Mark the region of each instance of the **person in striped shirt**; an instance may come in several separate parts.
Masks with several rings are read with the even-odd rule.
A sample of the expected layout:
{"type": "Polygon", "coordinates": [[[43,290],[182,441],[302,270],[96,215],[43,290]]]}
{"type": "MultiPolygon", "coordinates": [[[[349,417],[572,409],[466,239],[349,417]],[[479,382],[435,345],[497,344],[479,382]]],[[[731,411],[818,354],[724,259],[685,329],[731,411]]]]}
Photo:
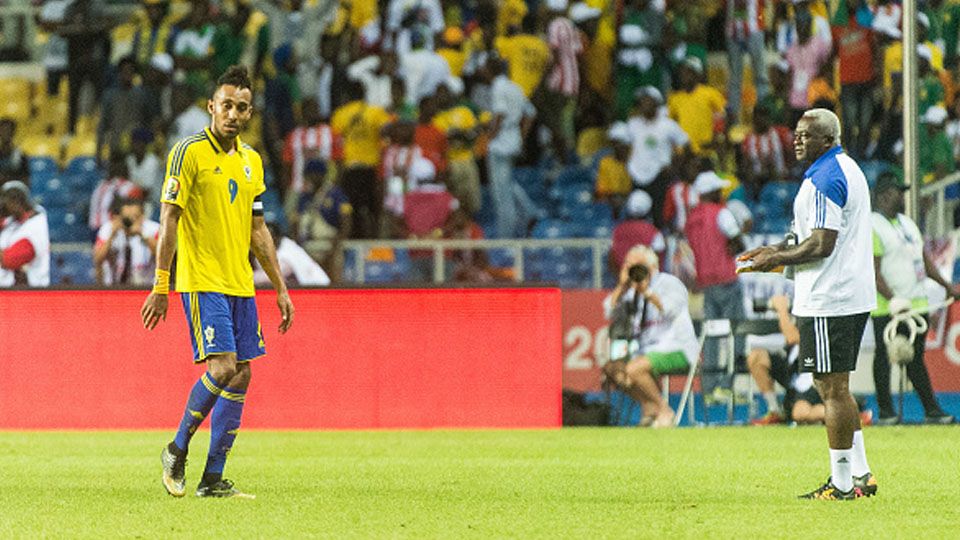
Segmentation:
{"type": "Polygon", "coordinates": [[[739,115],[742,95],[742,86],[743,58],[745,54],[749,55],[758,99],[764,98],[769,91],[769,85],[764,55],[763,6],[762,0],[726,0],[727,18],[726,33],[730,76],[728,80],[727,96],[729,100],[727,108],[728,116],[735,118],[739,115]]]}

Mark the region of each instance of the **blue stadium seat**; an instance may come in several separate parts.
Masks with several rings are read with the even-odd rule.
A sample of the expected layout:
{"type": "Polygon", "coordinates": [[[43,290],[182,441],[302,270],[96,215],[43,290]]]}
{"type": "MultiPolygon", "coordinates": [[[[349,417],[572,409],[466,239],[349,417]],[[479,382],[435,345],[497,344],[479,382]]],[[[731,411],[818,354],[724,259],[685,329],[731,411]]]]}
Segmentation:
{"type": "Polygon", "coordinates": [[[531,232],[532,238],[539,239],[552,239],[565,238],[568,232],[567,223],[556,219],[546,219],[540,221],[536,224],[531,232]]]}
{"type": "Polygon", "coordinates": [[[57,243],[66,242],[91,242],[92,236],[86,224],[78,213],[67,211],[61,208],[55,207],[47,208],[48,223],[51,242],[57,243]]]}
{"type": "Polygon", "coordinates": [[[592,224],[598,223],[611,224],[613,221],[613,212],[612,208],[608,203],[591,203],[583,205],[575,204],[568,206],[564,206],[563,209],[567,214],[562,217],[575,222],[584,222],[592,224]]]}
{"type": "Polygon", "coordinates": [[[512,250],[505,248],[495,248],[487,251],[488,261],[490,266],[498,268],[508,268],[513,266],[515,257],[512,250]]]}
{"type": "Polygon", "coordinates": [[[571,166],[562,170],[555,180],[554,185],[562,188],[567,186],[574,185],[587,184],[591,186],[591,191],[595,181],[594,174],[592,170],[588,168],[579,166],[571,166]]]}
{"type": "Polygon", "coordinates": [[[79,173],[73,172],[64,174],[62,181],[68,185],[70,190],[77,194],[85,194],[89,197],[93,192],[97,185],[101,181],[101,176],[100,172],[96,170],[92,172],[83,172],[79,173]]]}
{"type": "Polygon", "coordinates": [[[92,156],[79,156],[74,158],[69,162],[64,170],[64,172],[68,174],[91,173],[97,171],[97,167],[96,158],[92,156]]]}
{"type": "Polygon", "coordinates": [[[583,207],[592,205],[593,201],[593,186],[586,184],[576,184],[560,188],[559,201],[559,213],[561,217],[569,218],[576,213],[583,207]]]}
{"type": "Polygon", "coordinates": [[[94,281],[94,277],[92,253],[89,249],[84,251],[70,251],[56,254],[51,257],[51,284],[92,284],[94,281]]]}
{"type": "Polygon", "coordinates": [[[54,159],[50,157],[30,157],[28,161],[28,168],[31,178],[31,183],[35,182],[35,180],[44,177],[54,176],[59,173],[59,169],[54,159]]]}
{"type": "Polygon", "coordinates": [[[394,261],[366,261],[365,265],[364,280],[367,283],[383,283],[407,281],[409,276],[411,264],[408,251],[403,249],[394,249],[394,261]]]}
{"type": "Polygon", "coordinates": [[[518,167],[513,170],[513,180],[521,186],[530,198],[537,202],[543,199],[547,194],[547,188],[545,178],[541,169],[534,167],[518,167]]]}
{"type": "Polygon", "coordinates": [[[799,189],[799,184],[794,182],[769,182],[762,187],[759,194],[759,201],[773,207],[779,207],[790,208],[799,189]]]}

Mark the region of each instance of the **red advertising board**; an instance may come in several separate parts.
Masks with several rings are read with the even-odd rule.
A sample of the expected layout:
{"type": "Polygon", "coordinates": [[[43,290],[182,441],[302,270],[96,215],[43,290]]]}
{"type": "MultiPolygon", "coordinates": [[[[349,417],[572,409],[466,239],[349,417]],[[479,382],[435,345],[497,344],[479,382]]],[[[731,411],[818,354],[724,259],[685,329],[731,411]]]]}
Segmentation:
{"type": "Polygon", "coordinates": [[[938,328],[936,324],[931,324],[931,333],[939,333],[942,329],[943,335],[942,348],[930,348],[931,341],[928,336],[928,345],[925,360],[935,392],[960,392],[960,304],[955,303],[950,306],[946,320],[942,328],[938,328]]]}
{"type": "MultiPolygon", "coordinates": [[[[257,295],[268,355],[253,362],[253,377],[244,414],[244,427],[278,429],[346,429],[466,427],[559,427],[561,418],[561,295],[559,289],[522,289],[330,290],[293,291],[296,313],[293,329],[284,336],[277,333],[279,317],[272,292],[257,295]]],[[[173,428],[179,420],[189,389],[203,371],[191,362],[191,350],[181,303],[173,294],[167,320],[151,333],[143,329],[138,314],[145,293],[136,291],[13,291],[0,293],[0,429],[108,429],[173,428]]]]}

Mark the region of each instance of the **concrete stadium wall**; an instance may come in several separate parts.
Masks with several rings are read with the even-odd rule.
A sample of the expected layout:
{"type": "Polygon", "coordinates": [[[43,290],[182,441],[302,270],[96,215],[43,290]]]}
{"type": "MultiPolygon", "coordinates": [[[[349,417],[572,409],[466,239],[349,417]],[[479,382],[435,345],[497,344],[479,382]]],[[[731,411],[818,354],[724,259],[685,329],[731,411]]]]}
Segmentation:
{"type": "MultiPolygon", "coordinates": [[[[294,326],[285,336],[278,333],[279,316],[273,292],[258,293],[258,303],[268,354],[253,363],[253,379],[244,413],[244,427],[275,429],[349,429],[458,427],[477,428],[559,428],[561,420],[561,291],[550,288],[525,289],[315,290],[292,292],[296,313],[294,326]]],[[[191,363],[191,348],[179,295],[172,295],[167,320],[151,333],[143,329],[138,314],[146,293],[138,291],[10,291],[0,293],[0,429],[109,429],[174,428],[179,421],[189,389],[203,371],[191,363]]]]}

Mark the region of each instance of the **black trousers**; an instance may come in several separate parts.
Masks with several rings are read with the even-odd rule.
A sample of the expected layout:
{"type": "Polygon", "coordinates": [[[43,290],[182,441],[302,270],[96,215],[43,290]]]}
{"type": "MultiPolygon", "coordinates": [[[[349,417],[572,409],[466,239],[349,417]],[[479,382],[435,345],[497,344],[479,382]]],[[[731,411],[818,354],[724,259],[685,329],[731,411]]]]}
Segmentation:
{"type": "MultiPolygon", "coordinates": [[[[891,368],[883,336],[883,332],[886,326],[891,320],[890,316],[873,317],[873,326],[876,345],[873,368],[873,373],[877,400],[881,418],[896,416],[892,400],[890,387],[891,368]]],[[[933,392],[928,372],[924,362],[925,340],[925,335],[918,335],[914,342],[914,356],[912,361],[907,364],[907,375],[917,393],[927,416],[935,416],[944,414],[933,392]]],[[[907,336],[906,328],[902,324],[897,332],[907,336]]]]}

